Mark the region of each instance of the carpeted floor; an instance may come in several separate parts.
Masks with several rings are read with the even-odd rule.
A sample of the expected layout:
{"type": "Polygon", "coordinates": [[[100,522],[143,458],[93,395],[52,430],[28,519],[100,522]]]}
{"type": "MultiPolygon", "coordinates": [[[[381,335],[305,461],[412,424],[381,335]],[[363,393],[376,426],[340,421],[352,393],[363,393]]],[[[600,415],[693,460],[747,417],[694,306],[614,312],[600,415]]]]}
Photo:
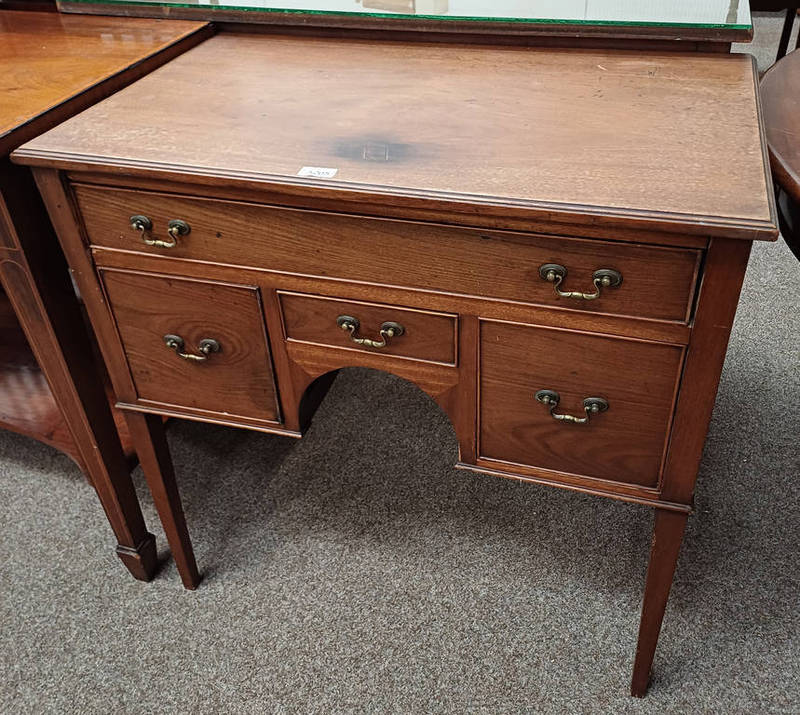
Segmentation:
{"type": "MultiPolygon", "coordinates": [[[[800,528],[800,267],[782,242],[755,247],[721,385],[697,495],[655,663],[655,677],[649,697],[640,701],[627,696],[652,518],[649,509],[453,470],[457,447],[448,422],[429,399],[407,383],[379,373],[348,371],[339,376],[306,438],[300,442],[188,422],[173,422],[169,433],[204,582],[196,593],[184,592],[171,562],[149,586],[132,581],[113,555],[113,538],[92,491],[66,457],[33,441],[0,431],[0,713],[310,713],[314,712],[427,713],[800,713],[800,578],[796,536],[800,528]]],[[[139,470],[135,474],[149,526],[166,544],[139,470]]],[[[766,57],[779,28],[774,18],[762,18],[758,49],[766,57]]]]}

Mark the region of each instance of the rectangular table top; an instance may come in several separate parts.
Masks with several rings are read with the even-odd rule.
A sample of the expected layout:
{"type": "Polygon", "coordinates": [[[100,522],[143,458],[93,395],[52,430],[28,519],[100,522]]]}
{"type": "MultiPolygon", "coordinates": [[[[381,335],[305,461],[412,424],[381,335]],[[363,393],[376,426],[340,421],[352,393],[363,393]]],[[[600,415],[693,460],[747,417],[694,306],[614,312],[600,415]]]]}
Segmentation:
{"type": "Polygon", "coordinates": [[[584,223],[596,221],[633,227],[747,238],[773,238],[776,234],[767,161],[760,127],[754,64],[748,55],[514,48],[293,37],[223,34],[210,39],[108,99],[22,147],[14,156],[20,162],[69,168],[106,165],[129,172],[169,173],[223,183],[299,184],[392,197],[392,203],[425,199],[504,207],[540,218],[565,213],[584,223]]]}
{"type": "Polygon", "coordinates": [[[204,28],[206,24],[202,22],[64,15],[52,12],[0,11],[0,158],[16,145],[15,133],[37,121],[40,129],[47,129],[59,119],[55,116],[50,123],[43,121],[49,113],[90,89],[204,28]]]}
{"type": "Polygon", "coordinates": [[[60,0],[60,7],[75,11],[92,12],[99,8],[105,13],[146,13],[154,15],[234,19],[248,22],[314,24],[329,24],[348,20],[354,24],[378,18],[385,20],[388,27],[414,21],[421,27],[437,26],[446,31],[448,25],[459,23],[475,27],[495,25],[517,26],[516,31],[535,34],[566,33],[615,35],[628,33],[673,39],[682,34],[693,39],[712,39],[716,41],[749,40],[752,30],[749,0],[526,0],[332,0],[60,0]]]}

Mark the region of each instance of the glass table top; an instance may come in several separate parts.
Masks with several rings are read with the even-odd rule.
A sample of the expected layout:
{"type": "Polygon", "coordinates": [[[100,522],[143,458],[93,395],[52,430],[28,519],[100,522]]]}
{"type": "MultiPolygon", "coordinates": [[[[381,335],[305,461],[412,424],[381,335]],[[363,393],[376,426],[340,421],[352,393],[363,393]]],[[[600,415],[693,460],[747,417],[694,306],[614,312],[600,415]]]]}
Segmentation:
{"type": "Polygon", "coordinates": [[[752,27],[749,0],[60,0],[74,7],[84,4],[149,6],[167,8],[196,8],[275,13],[318,14],[447,20],[578,25],[639,26],[656,26],[686,28],[719,28],[731,30],[748,30],[752,27]]]}

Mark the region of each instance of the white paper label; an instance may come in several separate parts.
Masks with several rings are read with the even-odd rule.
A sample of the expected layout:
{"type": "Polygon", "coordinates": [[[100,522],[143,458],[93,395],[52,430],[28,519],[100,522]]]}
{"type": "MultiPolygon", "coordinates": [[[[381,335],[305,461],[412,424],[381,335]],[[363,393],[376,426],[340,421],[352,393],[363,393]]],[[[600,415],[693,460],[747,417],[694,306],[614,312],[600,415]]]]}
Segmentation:
{"type": "Polygon", "coordinates": [[[297,175],[301,177],[324,178],[332,178],[337,174],[338,169],[334,168],[314,167],[306,166],[301,168],[297,175]]]}

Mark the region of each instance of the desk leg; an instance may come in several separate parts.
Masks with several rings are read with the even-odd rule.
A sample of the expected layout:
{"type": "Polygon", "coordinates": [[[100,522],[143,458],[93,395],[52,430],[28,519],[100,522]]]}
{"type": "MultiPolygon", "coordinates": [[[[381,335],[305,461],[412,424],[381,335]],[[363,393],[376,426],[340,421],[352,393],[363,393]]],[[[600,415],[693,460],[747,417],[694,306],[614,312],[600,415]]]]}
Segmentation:
{"type": "Polygon", "coordinates": [[[167,441],[162,418],[156,415],[150,415],[130,411],[125,414],[132,441],[150,489],[172,553],[185,588],[193,590],[197,587],[201,579],[197,567],[174,474],[174,470],[167,441]]]}
{"type": "Polygon", "coordinates": [[[668,598],[679,554],[688,514],[684,513],[657,509],[655,513],[655,522],[642,611],[631,689],[632,696],[642,697],[646,694],[649,684],[652,664],[668,598]]]}
{"type": "Polygon", "coordinates": [[[34,354],[47,380],[118,541],[117,554],[135,578],[146,581],[152,578],[157,566],[154,537],[147,531],[92,350],[90,341],[69,276],[67,266],[30,173],[2,159],[0,163],[0,278],[34,354]]]}

